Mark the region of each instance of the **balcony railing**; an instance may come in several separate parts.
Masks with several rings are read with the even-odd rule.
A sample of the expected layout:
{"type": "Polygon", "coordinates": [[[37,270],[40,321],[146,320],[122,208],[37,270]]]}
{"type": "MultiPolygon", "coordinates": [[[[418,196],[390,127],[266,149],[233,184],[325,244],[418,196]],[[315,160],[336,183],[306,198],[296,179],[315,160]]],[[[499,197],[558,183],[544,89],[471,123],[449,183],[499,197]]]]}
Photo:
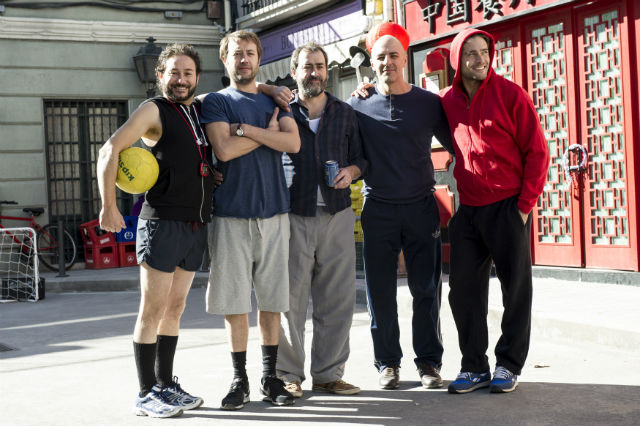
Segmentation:
{"type": "Polygon", "coordinates": [[[280,0],[243,0],[241,4],[242,16],[247,15],[254,12],[266,7],[270,6],[278,2],[280,0]]]}
{"type": "Polygon", "coordinates": [[[239,16],[236,21],[238,29],[248,29],[258,32],[289,21],[295,17],[303,15],[321,7],[336,3],[336,0],[240,0],[236,3],[239,16]]]}

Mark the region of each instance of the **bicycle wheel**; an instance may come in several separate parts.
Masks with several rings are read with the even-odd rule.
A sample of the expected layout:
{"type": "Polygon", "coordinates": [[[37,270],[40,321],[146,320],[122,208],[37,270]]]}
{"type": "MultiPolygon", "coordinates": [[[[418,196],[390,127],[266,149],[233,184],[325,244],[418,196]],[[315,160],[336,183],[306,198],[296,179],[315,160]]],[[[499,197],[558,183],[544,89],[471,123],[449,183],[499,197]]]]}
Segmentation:
{"type": "MultiPolygon", "coordinates": [[[[58,229],[57,225],[46,225],[37,233],[37,242],[38,256],[41,263],[51,270],[58,270],[59,259],[57,238],[58,236],[58,229]]],[[[74,239],[68,231],[64,228],[63,232],[64,240],[64,259],[65,269],[70,269],[77,259],[77,248],[74,239]]]]}

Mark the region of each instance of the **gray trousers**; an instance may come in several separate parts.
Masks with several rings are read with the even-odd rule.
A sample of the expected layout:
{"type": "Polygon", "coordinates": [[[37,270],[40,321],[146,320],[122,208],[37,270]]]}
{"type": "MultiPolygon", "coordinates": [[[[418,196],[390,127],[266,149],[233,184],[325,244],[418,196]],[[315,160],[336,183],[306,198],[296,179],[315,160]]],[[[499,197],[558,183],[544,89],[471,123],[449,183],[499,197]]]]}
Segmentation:
{"type": "Polygon", "coordinates": [[[355,217],[351,208],[347,208],[331,216],[324,207],[317,207],[316,217],[306,217],[290,214],[291,235],[289,256],[290,308],[282,317],[277,364],[278,375],[286,381],[304,381],[305,342],[305,325],[310,295],[312,302],[313,338],[312,342],[310,371],[314,383],[327,383],[341,378],[344,373],[344,367],[349,355],[349,337],[355,302],[355,251],[354,232],[355,217]]]}

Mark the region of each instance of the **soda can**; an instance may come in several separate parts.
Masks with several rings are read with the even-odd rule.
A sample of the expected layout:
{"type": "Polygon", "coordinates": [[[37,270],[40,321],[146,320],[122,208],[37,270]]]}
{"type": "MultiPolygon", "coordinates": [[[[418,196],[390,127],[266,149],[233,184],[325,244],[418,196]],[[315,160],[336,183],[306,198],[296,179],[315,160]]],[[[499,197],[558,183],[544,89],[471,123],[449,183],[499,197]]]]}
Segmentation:
{"type": "Polygon", "coordinates": [[[338,162],[334,160],[328,160],[330,161],[326,161],[324,166],[325,172],[326,183],[329,187],[333,187],[334,185],[334,180],[338,173],[338,162]]]}

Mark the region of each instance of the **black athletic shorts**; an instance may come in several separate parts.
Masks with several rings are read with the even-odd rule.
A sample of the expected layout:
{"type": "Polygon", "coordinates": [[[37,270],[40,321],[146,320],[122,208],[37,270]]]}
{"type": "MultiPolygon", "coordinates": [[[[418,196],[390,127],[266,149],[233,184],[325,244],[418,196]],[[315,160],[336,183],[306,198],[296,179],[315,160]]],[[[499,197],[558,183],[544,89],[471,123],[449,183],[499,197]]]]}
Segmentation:
{"type": "Polygon", "coordinates": [[[187,271],[197,271],[202,263],[204,253],[207,243],[207,231],[206,224],[198,223],[196,228],[192,223],[170,220],[147,220],[139,218],[138,222],[136,244],[137,260],[138,264],[145,262],[152,268],[165,272],[174,272],[177,266],[187,271]]]}

